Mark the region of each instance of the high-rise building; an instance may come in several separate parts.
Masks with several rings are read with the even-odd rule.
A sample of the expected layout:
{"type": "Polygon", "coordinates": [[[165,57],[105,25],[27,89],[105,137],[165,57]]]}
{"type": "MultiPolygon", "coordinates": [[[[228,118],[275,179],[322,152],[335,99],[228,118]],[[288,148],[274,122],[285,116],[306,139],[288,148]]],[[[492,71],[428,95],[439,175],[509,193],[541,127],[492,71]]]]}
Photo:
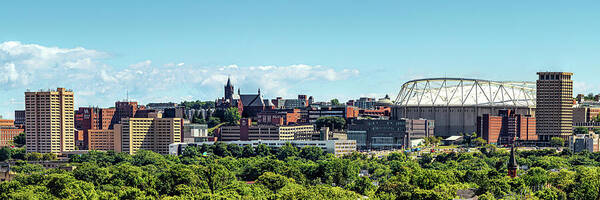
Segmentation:
{"type": "Polygon", "coordinates": [[[123,118],[120,125],[115,125],[115,143],[121,147],[115,147],[116,151],[122,151],[130,154],[134,154],[140,149],[152,151],[161,154],[168,154],[169,148],[169,144],[179,142],[181,142],[182,132],[182,126],[183,120],[180,118],[123,118]]]}
{"type": "Polygon", "coordinates": [[[72,91],[64,88],[59,88],[53,90],[34,92],[25,92],[26,124],[26,152],[53,153],[59,154],[65,151],[71,151],[75,149],[74,136],[74,95],[72,91]]]}
{"type": "Polygon", "coordinates": [[[536,103],[536,115],[537,123],[536,131],[541,141],[548,141],[553,137],[560,137],[566,140],[572,134],[573,112],[573,81],[570,79],[573,73],[567,72],[538,72],[536,103]]]}

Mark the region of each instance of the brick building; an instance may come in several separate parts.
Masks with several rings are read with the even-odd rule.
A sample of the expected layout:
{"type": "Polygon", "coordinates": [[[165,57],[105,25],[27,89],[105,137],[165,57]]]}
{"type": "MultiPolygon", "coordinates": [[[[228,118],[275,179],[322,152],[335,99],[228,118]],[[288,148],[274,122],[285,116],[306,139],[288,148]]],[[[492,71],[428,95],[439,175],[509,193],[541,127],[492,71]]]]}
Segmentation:
{"type": "Polygon", "coordinates": [[[257,117],[259,125],[260,124],[264,124],[285,125],[298,124],[301,120],[301,116],[300,109],[278,109],[276,110],[271,110],[265,111],[258,113],[257,117]]]}
{"type": "Polygon", "coordinates": [[[217,136],[219,137],[219,141],[235,141],[239,140],[243,141],[254,140],[294,140],[310,138],[315,134],[319,134],[315,130],[314,125],[266,125],[260,124],[256,125],[252,125],[252,120],[247,118],[242,118],[239,126],[224,126],[219,129],[217,136]]]}
{"type": "Polygon", "coordinates": [[[515,139],[525,141],[538,140],[538,136],[536,133],[536,118],[526,115],[515,114],[512,110],[500,110],[498,115],[494,116],[489,114],[485,114],[479,117],[477,121],[478,127],[478,135],[491,144],[512,144],[515,139]]]}

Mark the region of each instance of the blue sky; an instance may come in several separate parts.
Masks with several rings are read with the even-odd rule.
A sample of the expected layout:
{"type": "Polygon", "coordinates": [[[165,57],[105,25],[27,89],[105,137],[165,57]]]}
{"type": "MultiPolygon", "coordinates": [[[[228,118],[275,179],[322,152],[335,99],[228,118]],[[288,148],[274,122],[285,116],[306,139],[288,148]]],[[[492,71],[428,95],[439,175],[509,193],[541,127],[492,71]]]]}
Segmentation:
{"type": "Polygon", "coordinates": [[[65,87],[75,89],[77,105],[112,106],[116,100],[124,99],[127,89],[131,98],[144,103],[157,101],[212,100],[222,95],[222,85],[229,74],[243,93],[255,92],[259,86],[266,98],[281,96],[291,98],[300,93],[312,95],[321,101],[336,97],[344,100],[366,96],[396,95],[402,83],[415,78],[436,77],[462,77],[498,80],[536,80],[535,71],[572,71],[574,75],[576,93],[599,93],[600,55],[600,3],[593,1],[562,2],[546,1],[417,1],[214,1],[210,2],[188,1],[169,2],[123,1],[82,2],[78,1],[3,1],[0,17],[0,115],[11,118],[13,109],[23,109],[23,92],[27,89],[65,87]]]}

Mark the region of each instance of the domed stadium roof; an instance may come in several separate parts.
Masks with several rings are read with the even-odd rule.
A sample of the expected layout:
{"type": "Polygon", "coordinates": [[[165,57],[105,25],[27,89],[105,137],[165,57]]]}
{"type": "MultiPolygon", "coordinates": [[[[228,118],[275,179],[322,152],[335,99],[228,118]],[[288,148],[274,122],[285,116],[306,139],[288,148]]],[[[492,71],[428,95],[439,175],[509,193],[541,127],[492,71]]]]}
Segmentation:
{"type": "Polygon", "coordinates": [[[396,106],[484,106],[525,107],[535,107],[536,89],[535,82],[496,81],[483,80],[477,79],[453,78],[431,78],[429,79],[419,79],[409,81],[403,84],[395,102],[396,106]]]}

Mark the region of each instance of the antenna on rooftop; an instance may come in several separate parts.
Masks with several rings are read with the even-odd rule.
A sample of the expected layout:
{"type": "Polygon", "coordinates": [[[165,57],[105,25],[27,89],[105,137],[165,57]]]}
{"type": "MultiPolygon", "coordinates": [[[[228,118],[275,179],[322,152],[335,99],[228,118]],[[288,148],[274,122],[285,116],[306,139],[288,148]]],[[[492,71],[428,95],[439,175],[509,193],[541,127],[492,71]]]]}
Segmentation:
{"type": "Polygon", "coordinates": [[[126,101],[129,102],[128,89],[126,91],[126,101]]]}

